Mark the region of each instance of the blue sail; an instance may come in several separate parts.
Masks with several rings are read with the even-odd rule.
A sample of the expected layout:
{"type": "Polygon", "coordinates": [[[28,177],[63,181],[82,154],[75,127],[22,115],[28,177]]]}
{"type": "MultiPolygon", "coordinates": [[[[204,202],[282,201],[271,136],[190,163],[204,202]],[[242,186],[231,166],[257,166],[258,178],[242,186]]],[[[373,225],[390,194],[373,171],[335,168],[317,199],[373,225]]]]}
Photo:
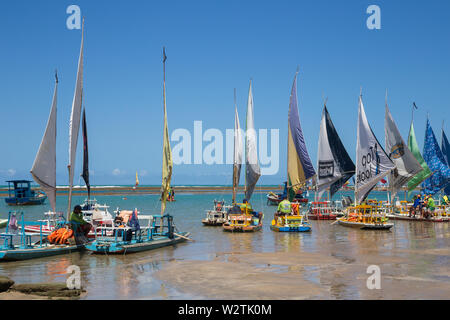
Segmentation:
{"type": "MultiPolygon", "coordinates": [[[[446,161],[447,166],[450,167],[450,145],[446,135],[445,134],[444,130],[442,130],[442,135],[441,148],[444,158],[446,161]]],[[[444,191],[446,195],[450,195],[450,183],[444,190],[444,191]]]]}
{"type": "Polygon", "coordinates": [[[450,169],[447,164],[443,154],[438,144],[434,133],[431,127],[429,120],[427,119],[426,131],[423,155],[423,157],[432,172],[433,173],[431,177],[424,181],[423,186],[423,192],[426,194],[431,194],[433,195],[437,193],[447,186],[450,181],[450,169]]]}

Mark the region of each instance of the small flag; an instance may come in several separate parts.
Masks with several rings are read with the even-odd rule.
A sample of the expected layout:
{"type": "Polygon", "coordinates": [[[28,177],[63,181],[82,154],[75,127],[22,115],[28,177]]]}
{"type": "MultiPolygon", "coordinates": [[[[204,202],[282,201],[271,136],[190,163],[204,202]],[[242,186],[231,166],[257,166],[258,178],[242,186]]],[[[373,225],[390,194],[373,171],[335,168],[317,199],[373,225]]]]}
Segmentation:
{"type": "Polygon", "coordinates": [[[417,111],[418,108],[415,103],[416,102],[413,102],[413,106],[417,111]]]}
{"type": "Polygon", "coordinates": [[[384,184],[388,183],[387,182],[385,179],[381,179],[381,183],[384,184]]]}
{"type": "Polygon", "coordinates": [[[163,47],[163,64],[167,59],[167,57],[165,53],[165,47],[163,47]]]}

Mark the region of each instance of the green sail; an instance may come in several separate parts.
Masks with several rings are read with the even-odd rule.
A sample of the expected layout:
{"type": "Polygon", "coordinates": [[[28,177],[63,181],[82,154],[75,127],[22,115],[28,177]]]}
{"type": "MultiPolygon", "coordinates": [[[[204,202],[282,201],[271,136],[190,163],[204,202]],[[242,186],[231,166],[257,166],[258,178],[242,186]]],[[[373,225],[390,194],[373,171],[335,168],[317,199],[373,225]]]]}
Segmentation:
{"type": "Polygon", "coordinates": [[[410,196],[412,191],[421,183],[432,175],[431,171],[420,153],[418,145],[416,139],[413,124],[412,122],[411,125],[410,130],[408,138],[408,146],[410,150],[413,154],[416,159],[420,164],[424,170],[420,172],[411,179],[408,183],[408,192],[409,190],[408,196],[410,196]]]}

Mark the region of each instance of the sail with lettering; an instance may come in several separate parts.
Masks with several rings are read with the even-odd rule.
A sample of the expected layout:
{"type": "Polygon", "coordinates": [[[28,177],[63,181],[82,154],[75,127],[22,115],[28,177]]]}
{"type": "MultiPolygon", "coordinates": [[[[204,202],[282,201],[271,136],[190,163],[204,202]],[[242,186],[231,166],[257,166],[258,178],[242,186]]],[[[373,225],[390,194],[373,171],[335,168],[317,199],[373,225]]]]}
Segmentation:
{"type": "Polygon", "coordinates": [[[328,189],[330,190],[330,199],[355,173],[355,166],[347,152],[332,122],[326,106],[326,104],[323,109],[320,130],[318,150],[317,169],[318,167],[317,184],[318,198],[320,199],[325,191],[328,189]]]}
{"type": "Polygon", "coordinates": [[[246,139],[245,143],[246,157],[246,180],[245,193],[245,197],[249,202],[252,195],[257,182],[261,175],[260,167],[258,162],[257,147],[257,138],[256,131],[254,125],[254,108],[252,90],[252,84],[250,80],[248,103],[247,107],[246,130],[246,139]]]}
{"type": "Polygon", "coordinates": [[[425,140],[423,155],[425,161],[432,172],[433,173],[430,178],[427,179],[423,182],[422,189],[425,194],[435,194],[439,192],[444,188],[450,183],[450,169],[447,165],[444,156],[441,151],[436,139],[435,135],[430,124],[429,118],[427,119],[425,140]]]}
{"type": "Polygon", "coordinates": [[[397,167],[389,174],[389,186],[392,200],[399,190],[405,185],[416,175],[424,169],[416,159],[411,151],[407,147],[392,117],[387,104],[386,103],[385,114],[385,146],[390,158],[397,167]]]}
{"type": "Polygon", "coordinates": [[[83,109],[82,125],[83,145],[83,164],[82,177],[85,182],[87,188],[88,194],[88,201],[90,198],[90,190],[91,192],[89,177],[89,156],[88,147],[87,128],[86,117],[85,113],[85,109],[83,109]]]}
{"type": "Polygon", "coordinates": [[[291,92],[288,117],[288,144],[287,149],[288,157],[287,162],[288,190],[289,200],[292,201],[300,188],[304,187],[308,180],[314,177],[316,173],[309,156],[301,127],[298,109],[297,92],[297,79],[298,71],[295,76],[291,92]]]}
{"type": "MultiPolygon", "coordinates": [[[[443,128],[442,129],[441,148],[441,150],[442,152],[447,165],[448,166],[450,167],[450,145],[446,135],[443,128]]],[[[450,195],[450,183],[444,190],[444,191],[446,195],[450,195]]]]}
{"type": "Polygon", "coordinates": [[[233,169],[233,188],[232,203],[235,204],[236,194],[236,190],[239,184],[242,162],[243,154],[242,131],[240,127],[239,117],[238,114],[236,102],[235,103],[235,116],[234,139],[234,146],[233,169]]]}
{"type": "Polygon", "coordinates": [[[80,123],[82,104],[83,86],[83,54],[84,38],[83,34],[84,28],[84,19],[83,22],[81,44],[78,66],[77,76],[75,90],[72,104],[72,108],[69,126],[69,162],[68,166],[69,178],[69,189],[68,212],[69,217],[71,210],[71,206],[73,183],[75,164],[77,144],[78,140],[80,123]]]}
{"type": "Polygon", "coordinates": [[[393,170],[395,169],[395,165],[386,153],[374,134],[368,122],[363,105],[362,96],[360,96],[359,99],[358,125],[357,132],[356,165],[356,171],[355,200],[358,204],[364,201],[375,186],[380,181],[393,170]]]}
{"type": "Polygon", "coordinates": [[[50,113],[45,131],[37,154],[31,169],[31,173],[35,181],[39,184],[41,188],[46,194],[49,200],[53,212],[56,212],[56,136],[57,132],[56,128],[57,114],[57,97],[58,79],[56,75],[54,93],[50,113]]]}
{"type": "Polygon", "coordinates": [[[169,195],[173,164],[172,158],[172,154],[170,144],[170,140],[168,127],[166,105],[166,96],[165,73],[165,62],[167,59],[165,52],[165,48],[163,48],[163,63],[164,77],[163,90],[164,112],[163,151],[162,179],[161,194],[161,214],[165,213],[166,203],[169,195]]]}
{"type": "Polygon", "coordinates": [[[420,164],[423,170],[417,174],[411,179],[409,180],[408,185],[408,197],[410,197],[413,190],[426,179],[430,177],[432,173],[424,159],[421,153],[416,139],[414,127],[412,121],[411,123],[410,130],[408,138],[408,147],[416,159],[420,164]]]}

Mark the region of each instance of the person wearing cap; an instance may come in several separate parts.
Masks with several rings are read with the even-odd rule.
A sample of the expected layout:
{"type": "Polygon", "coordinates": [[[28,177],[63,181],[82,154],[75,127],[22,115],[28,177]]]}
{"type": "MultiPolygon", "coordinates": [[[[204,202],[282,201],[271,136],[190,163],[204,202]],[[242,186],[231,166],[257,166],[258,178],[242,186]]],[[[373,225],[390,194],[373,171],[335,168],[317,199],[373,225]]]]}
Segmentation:
{"type": "Polygon", "coordinates": [[[423,203],[421,199],[421,195],[419,194],[414,198],[414,202],[411,208],[410,207],[409,217],[415,217],[416,214],[418,209],[419,209],[419,213],[421,214],[422,204],[423,203]]]}
{"type": "Polygon", "coordinates": [[[77,204],[74,208],[73,212],[71,213],[69,221],[75,231],[79,231],[85,235],[87,238],[87,236],[90,231],[92,227],[92,225],[83,219],[81,206],[77,204]]]}

